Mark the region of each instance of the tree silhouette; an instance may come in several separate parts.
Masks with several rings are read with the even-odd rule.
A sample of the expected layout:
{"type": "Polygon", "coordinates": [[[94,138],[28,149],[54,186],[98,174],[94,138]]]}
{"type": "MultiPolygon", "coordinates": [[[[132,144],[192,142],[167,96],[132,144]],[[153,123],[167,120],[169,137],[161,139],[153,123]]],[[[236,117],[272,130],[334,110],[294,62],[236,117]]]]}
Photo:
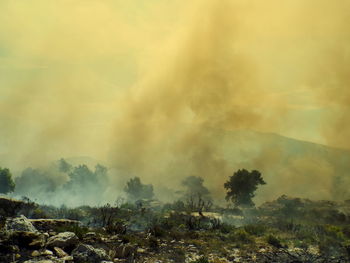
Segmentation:
{"type": "Polygon", "coordinates": [[[13,192],[15,188],[15,184],[12,178],[12,175],[9,169],[0,167],[0,193],[2,193],[6,194],[10,192],[13,192]]]}
{"type": "Polygon", "coordinates": [[[255,195],[255,191],[258,189],[258,185],[262,185],[266,184],[262,177],[260,172],[256,170],[250,172],[244,169],[235,172],[224,185],[225,189],[227,189],[226,199],[227,201],[231,200],[235,206],[247,206],[249,207],[254,206],[252,199],[255,195]]]}
{"type": "Polygon", "coordinates": [[[152,185],[148,185],[142,184],[142,183],[139,177],[134,177],[136,178],[131,178],[127,183],[124,189],[124,190],[127,194],[129,198],[130,199],[134,201],[141,199],[151,199],[154,195],[153,191],[153,187],[152,185]]]}

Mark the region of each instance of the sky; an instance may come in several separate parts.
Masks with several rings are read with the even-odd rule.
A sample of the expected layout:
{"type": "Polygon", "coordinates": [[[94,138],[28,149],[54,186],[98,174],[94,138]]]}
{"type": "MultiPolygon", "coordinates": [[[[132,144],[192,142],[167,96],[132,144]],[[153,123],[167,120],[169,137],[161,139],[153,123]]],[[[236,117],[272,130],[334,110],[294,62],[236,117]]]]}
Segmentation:
{"type": "MultiPolygon", "coordinates": [[[[349,83],[350,33],[348,28],[350,5],[347,1],[258,0],[196,0],[192,1],[178,0],[51,0],[1,0],[0,5],[0,156],[5,166],[25,166],[69,156],[87,156],[108,161],[123,169],[137,159],[141,168],[148,161],[146,147],[155,152],[173,155],[186,151],[187,140],[193,140],[204,127],[232,130],[241,129],[275,133],[294,138],[348,149],[350,94],[349,83]],[[170,142],[168,137],[177,138],[170,142]]],[[[208,146],[203,138],[196,141],[198,145],[208,146]]]]}

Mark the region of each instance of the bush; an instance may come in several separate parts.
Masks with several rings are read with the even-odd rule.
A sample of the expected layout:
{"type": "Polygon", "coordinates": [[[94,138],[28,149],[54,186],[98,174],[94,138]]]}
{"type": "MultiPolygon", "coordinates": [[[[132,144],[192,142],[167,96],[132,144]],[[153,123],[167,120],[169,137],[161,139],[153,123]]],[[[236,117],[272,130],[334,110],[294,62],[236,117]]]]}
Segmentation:
{"type": "Polygon", "coordinates": [[[9,169],[0,167],[0,193],[2,193],[6,194],[14,191],[15,188],[15,184],[12,178],[12,175],[9,169]]]}
{"type": "Polygon", "coordinates": [[[234,242],[237,242],[239,244],[249,244],[254,243],[254,239],[243,229],[241,229],[243,228],[239,229],[233,233],[232,232],[229,236],[229,239],[234,242]]]}
{"type": "Polygon", "coordinates": [[[235,226],[230,224],[222,223],[219,228],[219,231],[224,234],[227,234],[235,230],[235,226]]]}
{"type": "Polygon", "coordinates": [[[341,241],[345,240],[345,236],[341,228],[337,226],[330,225],[326,225],[325,228],[326,234],[335,239],[341,241]]]}
{"type": "Polygon", "coordinates": [[[280,240],[276,237],[274,235],[270,234],[271,235],[268,235],[266,239],[268,244],[269,244],[277,248],[283,248],[283,245],[282,245],[280,240]]]}
{"type": "Polygon", "coordinates": [[[244,226],[244,230],[251,235],[260,236],[264,235],[267,229],[267,227],[263,225],[259,224],[252,224],[244,226]]]}

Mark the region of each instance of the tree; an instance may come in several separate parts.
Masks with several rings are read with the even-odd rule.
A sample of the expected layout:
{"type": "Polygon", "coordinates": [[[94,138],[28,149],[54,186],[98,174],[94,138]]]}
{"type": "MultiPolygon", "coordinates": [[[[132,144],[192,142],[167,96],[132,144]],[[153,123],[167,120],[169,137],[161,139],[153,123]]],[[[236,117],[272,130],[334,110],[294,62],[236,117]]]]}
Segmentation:
{"type": "Polygon", "coordinates": [[[256,170],[250,172],[244,169],[242,169],[234,173],[224,185],[225,189],[227,189],[227,193],[226,198],[227,201],[231,200],[236,206],[254,206],[252,199],[255,195],[255,191],[256,191],[259,185],[263,185],[267,183],[264,181],[260,172],[256,170]]]}
{"type": "Polygon", "coordinates": [[[201,214],[203,210],[204,210],[208,211],[211,207],[213,203],[212,204],[212,199],[210,195],[210,191],[203,185],[204,181],[205,180],[201,177],[195,176],[187,176],[182,182],[182,184],[186,189],[184,193],[184,197],[183,197],[187,208],[191,211],[197,211],[201,214]]]}
{"type": "Polygon", "coordinates": [[[134,177],[136,178],[131,178],[127,183],[127,184],[124,189],[130,199],[136,201],[134,200],[145,199],[151,199],[154,195],[153,191],[153,187],[152,185],[148,185],[142,184],[142,183],[139,177],[134,177]]]}
{"type": "Polygon", "coordinates": [[[2,193],[6,194],[10,192],[13,192],[15,188],[15,184],[12,178],[12,175],[9,169],[0,167],[0,193],[2,193]]]}
{"type": "Polygon", "coordinates": [[[64,159],[62,157],[58,162],[58,167],[59,171],[64,173],[68,173],[72,170],[73,166],[64,159]]]}
{"type": "Polygon", "coordinates": [[[205,199],[211,199],[209,190],[203,185],[204,179],[200,177],[196,176],[188,176],[182,181],[182,185],[186,188],[185,195],[200,195],[205,199]]]}
{"type": "Polygon", "coordinates": [[[28,196],[31,198],[36,198],[42,194],[46,194],[52,192],[56,190],[58,183],[54,180],[55,178],[50,175],[47,171],[39,169],[33,169],[29,167],[22,171],[21,175],[15,179],[16,189],[16,194],[20,194],[24,196],[28,196]]]}

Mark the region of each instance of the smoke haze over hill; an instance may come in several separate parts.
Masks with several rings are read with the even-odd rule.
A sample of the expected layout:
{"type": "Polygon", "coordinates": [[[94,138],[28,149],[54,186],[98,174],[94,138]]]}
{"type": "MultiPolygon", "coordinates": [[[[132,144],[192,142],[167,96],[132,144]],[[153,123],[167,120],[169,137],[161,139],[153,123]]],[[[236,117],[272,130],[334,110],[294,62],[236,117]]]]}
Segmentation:
{"type": "Polygon", "coordinates": [[[346,193],[349,152],[262,134],[272,133],[349,150],[350,120],[349,68],[350,57],[349,2],[344,0],[333,2],[322,0],[254,1],[229,0],[165,1],[67,1],[51,2],[36,0],[30,2],[5,0],[0,3],[0,164],[18,172],[27,167],[36,167],[62,157],[89,156],[106,162],[114,171],[109,174],[112,183],[118,184],[131,176],[139,176],[149,183],[155,182],[163,187],[178,183],[186,176],[202,176],[212,192],[221,195],[223,182],[238,168],[261,169],[268,185],[261,189],[261,199],[268,199],[284,193],[316,198],[349,198],[346,193]]]}

